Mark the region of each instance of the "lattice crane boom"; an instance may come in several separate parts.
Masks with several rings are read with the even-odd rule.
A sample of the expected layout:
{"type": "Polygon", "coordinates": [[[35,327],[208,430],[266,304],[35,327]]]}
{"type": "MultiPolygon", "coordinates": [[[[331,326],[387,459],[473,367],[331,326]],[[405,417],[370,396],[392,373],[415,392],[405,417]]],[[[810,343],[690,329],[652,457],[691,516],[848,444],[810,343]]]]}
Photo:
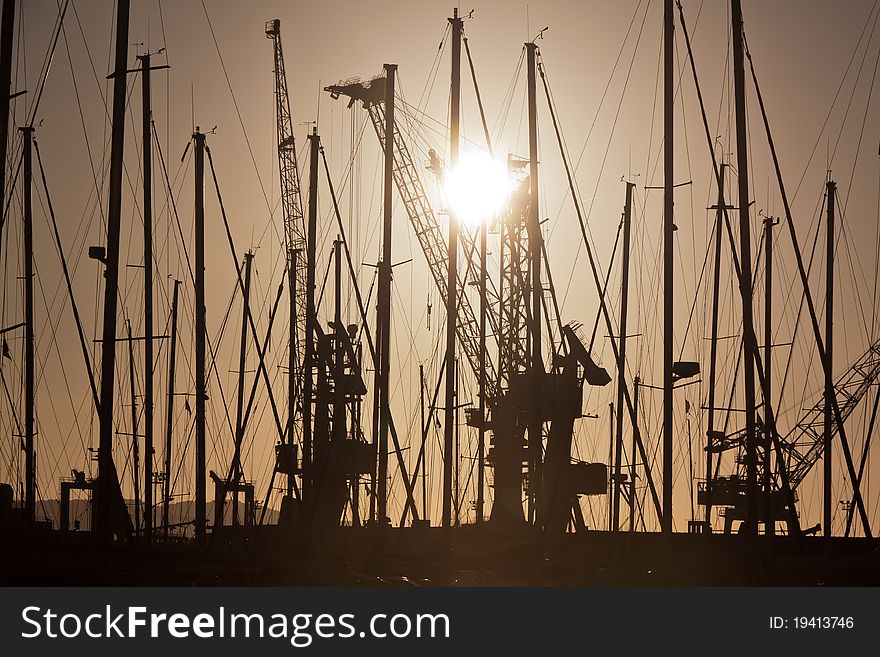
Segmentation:
{"type": "MultiPolygon", "coordinates": [[[[284,236],[284,244],[291,289],[295,291],[291,301],[296,312],[292,319],[290,349],[296,353],[291,359],[295,364],[298,372],[304,359],[304,344],[307,285],[306,232],[292,116],[284,62],[279,18],[266,22],[265,34],[273,43],[277,143],[284,236]]],[[[291,370],[290,375],[295,380],[296,372],[291,370]]]]}
{"type": "MultiPolygon", "coordinates": [[[[813,405],[781,440],[785,454],[790,488],[795,491],[824,454],[824,429],[825,397],[822,393],[813,405]]],[[[846,422],[868,391],[880,378],[880,340],[869,346],[865,353],[833,383],[840,410],[841,420],[846,422]]],[[[739,430],[726,436],[720,434],[715,437],[713,451],[718,453],[743,447],[745,438],[745,430],[739,430]]],[[[838,434],[839,430],[837,422],[832,422],[832,437],[838,434]]]]}
{"type": "MultiPolygon", "coordinates": [[[[396,120],[393,138],[394,162],[393,177],[408,217],[425,256],[434,282],[445,306],[448,292],[447,285],[448,251],[446,242],[423,185],[419,170],[416,166],[396,120]]],[[[384,77],[380,76],[366,81],[358,79],[347,80],[325,88],[335,98],[341,95],[349,96],[353,102],[361,101],[368,112],[381,146],[385,145],[384,77]]],[[[479,347],[480,342],[479,323],[467,295],[460,293],[456,331],[461,347],[474,373],[478,376],[480,370],[479,347]]],[[[497,390],[497,378],[493,362],[487,355],[486,364],[487,397],[494,400],[497,390]]],[[[462,230],[461,237],[469,268],[474,267],[473,258],[480,255],[474,244],[474,236],[462,230]]],[[[499,322],[496,311],[491,304],[487,310],[487,318],[492,331],[497,333],[499,322]]],[[[465,281],[459,278],[460,289],[464,290],[465,281]]],[[[489,296],[498,296],[490,289],[489,296]]]]}
{"type": "MultiPolygon", "coordinates": [[[[825,398],[823,394],[814,405],[786,436],[785,441],[791,448],[789,452],[789,473],[790,485],[793,491],[803,481],[813,466],[817,463],[824,453],[824,430],[825,398]],[[799,444],[805,444],[806,449],[798,449],[799,444]]],[[[841,419],[844,423],[880,376],[880,341],[872,344],[864,354],[844,373],[833,383],[840,410],[841,419]]],[[[832,422],[832,437],[838,433],[838,423],[832,422]]]]}

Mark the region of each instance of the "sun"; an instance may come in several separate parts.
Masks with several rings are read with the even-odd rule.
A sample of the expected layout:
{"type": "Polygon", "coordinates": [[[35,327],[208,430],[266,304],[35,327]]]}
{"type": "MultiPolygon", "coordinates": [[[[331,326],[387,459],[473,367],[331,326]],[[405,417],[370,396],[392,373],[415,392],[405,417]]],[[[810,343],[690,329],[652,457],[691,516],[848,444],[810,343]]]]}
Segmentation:
{"type": "Polygon", "coordinates": [[[512,184],[506,165],[485,153],[462,152],[456,166],[446,171],[444,182],[444,190],[449,208],[461,222],[472,228],[488,221],[502,209],[509,199],[512,189],[512,184]]]}

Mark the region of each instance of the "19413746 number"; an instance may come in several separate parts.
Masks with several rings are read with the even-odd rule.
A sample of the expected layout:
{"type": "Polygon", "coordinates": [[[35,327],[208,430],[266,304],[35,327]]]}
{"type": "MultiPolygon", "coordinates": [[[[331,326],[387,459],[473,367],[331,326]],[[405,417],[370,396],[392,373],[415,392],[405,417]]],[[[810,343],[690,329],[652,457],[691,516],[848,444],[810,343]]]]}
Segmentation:
{"type": "Polygon", "coordinates": [[[852,629],[854,626],[854,618],[850,616],[798,616],[788,619],[778,616],[774,616],[770,618],[770,629],[852,629]]]}

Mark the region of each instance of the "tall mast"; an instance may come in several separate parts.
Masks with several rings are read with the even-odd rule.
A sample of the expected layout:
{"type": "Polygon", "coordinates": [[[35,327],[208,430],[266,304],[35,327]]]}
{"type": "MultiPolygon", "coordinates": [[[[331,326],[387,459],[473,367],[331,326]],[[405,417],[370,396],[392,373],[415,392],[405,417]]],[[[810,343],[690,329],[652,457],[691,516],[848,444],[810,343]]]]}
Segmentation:
{"type": "Polygon", "coordinates": [[[144,534],[148,543],[152,537],[152,521],[153,507],[152,490],[153,468],[153,340],[153,247],[152,188],[151,175],[152,163],[151,114],[150,55],[146,54],[138,57],[141,62],[142,92],[143,190],[143,220],[144,224],[143,241],[144,291],[144,324],[145,328],[144,357],[144,449],[145,457],[144,480],[144,534]]]}
{"type": "Polygon", "coordinates": [[[541,335],[542,331],[541,312],[542,308],[541,261],[542,250],[540,229],[539,206],[536,83],[536,58],[537,46],[533,41],[525,44],[527,56],[527,80],[529,147],[530,197],[528,221],[528,245],[530,257],[531,321],[531,349],[530,362],[532,382],[532,411],[529,418],[528,431],[529,459],[529,520],[540,525],[540,520],[537,516],[537,494],[541,486],[542,445],[541,396],[543,365],[541,353],[541,335]]]}
{"type": "Polygon", "coordinates": [[[162,521],[163,537],[167,542],[169,527],[169,518],[172,477],[171,473],[172,463],[172,440],[175,386],[175,373],[177,341],[178,300],[180,280],[174,280],[171,316],[171,330],[169,360],[167,416],[165,450],[163,506],[163,517],[162,521]]]}
{"type": "Polygon", "coordinates": [[[771,217],[766,217],[764,221],[765,231],[765,306],[764,329],[765,339],[763,363],[764,371],[765,421],[763,447],[764,528],[767,535],[775,535],[775,514],[772,505],[772,442],[775,429],[775,423],[772,419],[771,403],[772,397],[772,318],[773,242],[773,228],[779,222],[771,217]]]}
{"type": "Polygon", "coordinates": [[[713,279],[712,313],[710,345],[710,359],[708,407],[705,496],[706,500],[705,509],[705,524],[707,533],[711,528],[713,452],[713,443],[715,436],[715,404],[717,369],[717,351],[719,311],[722,234],[724,226],[725,201],[724,190],[725,177],[724,172],[727,164],[721,162],[718,180],[718,199],[716,209],[713,279]]]}
{"type": "MultiPolygon", "coordinates": [[[[140,486],[138,431],[135,372],[135,363],[131,323],[128,319],[126,323],[129,361],[129,375],[131,406],[130,405],[131,415],[132,473],[134,493],[135,535],[139,533],[141,525],[140,486]]],[[[145,482],[145,487],[148,487],[148,482],[145,482]]]]}
{"type": "Polygon", "coordinates": [[[459,407],[457,391],[459,388],[459,365],[457,357],[454,361],[455,384],[456,394],[454,397],[454,426],[455,430],[454,437],[454,494],[453,498],[454,504],[454,522],[455,526],[461,525],[460,516],[461,492],[460,485],[460,465],[461,461],[460,450],[460,436],[459,407]]]}
{"type": "MultiPolygon", "coordinates": [[[[299,262],[300,253],[299,249],[293,249],[289,255],[290,260],[287,269],[287,279],[290,286],[290,311],[288,329],[289,346],[287,350],[287,401],[288,405],[287,420],[287,443],[292,446],[295,432],[296,422],[296,387],[297,383],[296,374],[296,360],[298,351],[295,347],[297,338],[296,327],[296,302],[297,298],[296,279],[297,266],[299,262]]],[[[293,499],[294,474],[290,471],[287,475],[287,498],[293,499]]],[[[306,482],[305,473],[302,477],[303,489],[306,482]]],[[[306,458],[303,454],[303,464],[306,458]]]]}
{"type": "Polygon", "coordinates": [[[335,336],[334,345],[334,371],[333,375],[334,387],[332,438],[333,444],[332,449],[341,449],[341,443],[346,440],[347,431],[345,402],[346,388],[344,383],[344,358],[345,352],[343,342],[346,330],[342,320],[342,241],[338,234],[333,243],[334,267],[334,332],[335,336]]]}
{"type": "MultiPolygon", "coordinates": [[[[253,253],[249,250],[245,255],[245,275],[242,308],[242,322],[240,338],[239,368],[238,377],[236,429],[232,470],[232,481],[237,484],[242,476],[241,453],[241,446],[245,431],[243,415],[244,411],[244,392],[247,346],[249,304],[253,253]]],[[[233,524],[238,524],[238,492],[236,488],[232,498],[233,512],[232,516],[233,524]]]]}
{"type": "Polygon", "coordinates": [[[834,290],[834,247],[836,183],[830,180],[826,183],[827,193],[826,295],[825,324],[825,349],[826,353],[825,386],[824,438],[823,455],[823,535],[829,538],[832,534],[832,504],[833,500],[832,477],[832,447],[833,417],[831,401],[835,394],[833,378],[833,312],[834,290]]]}
{"type": "Polygon", "coordinates": [[[635,532],[635,517],[638,503],[636,497],[635,483],[636,477],[636,454],[638,430],[638,413],[639,391],[641,380],[639,376],[635,376],[634,381],[633,398],[631,420],[632,426],[631,457],[632,461],[630,470],[629,493],[630,510],[629,527],[630,532],[635,532]]]}
{"type": "MultiPolygon", "coordinates": [[[[12,60],[14,40],[15,14],[16,0],[3,0],[2,17],[0,21],[0,197],[5,203],[6,195],[6,162],[10,112],[12,60]]],[[[2,245],[2,230],[4,219],[0,214],[0,245],[2,245]]]]}
{"type": "Polygon", "coordinates": [[[487,378],[486,368],[487,354],[487,316],[488,306],[487,283],[488,278],[487,263],[487,246],[488,220],[483,220],[480,225],[480,278],[479,282],[480,302],[479,329],[480,338],[479,349],[479,360],[480,366],[478,379],[479,389],[479,403],[478,410],[479,416],[478,439],[477,484],[476,511],[476,524],[483,524],[484,514],[485,465],[486,465],[485,453],[487,378]]]}
{"type": "MultiPolygon", "coordinates": [[[[325,454],[339,453],[347,439],[348,429],[348,414],[346,408],[346,399],[347,389],[345,373],[345,353],[346,327],[342,320],[342,250],[343,242],[338,233],[333,243],[334,275],[334,287],[333,362],[332,380],[333,384],[332,421],[331,443],[325,454]]],[[[351,525],[357,527],[358,521],[357,473],[353,467],[349,477],[349,490],[354,493],[351,497],[351,525]]],[[[352,421],[356,419],[352,412],[352,421]]]]}
{"type": "Polygon", "coordinates": [[[664,370],[663,393],[663,434],[662,449],[663,481],[661,526],[663,534],[671,534],[673,527],[672,505],[673,501],[673,345],[674,316],[673,311],[674,292],[673,287],[674,263],[673,259],[674,209],[674,87],[676,82],[674,75],[674,0],[664,0],[664,167],[663,252],[664,268],[663,354],[664,370]]]}
{"type": "MultiPolygon", "coordinates": [[[[614,403],[609,401],[609,446],[608,461],[609,465],[613,464],[614,460],[616,436],[615,433],[615,424],[614,403]]],[[[614,515],[613,510],[614,498],[613,491],[615,484],[613,474],[609,481],[608,498],[609,502],[607,519],[608,523],[608,531],[614,531],[614,515]]],[[[618,412],[618,417],[621,415],[618,412]]]]}
{"type": "Polygon", "coordinates": [[[420,455],[423,464],[422,479],[422,509],[423,507],[422,517],[428,522],[427,499],[427,475],[425,466],[427,434],[425,418],[425,398],[424,389],[425,385],[424,372],[424,365],[420,362],[419,367],[420,401],[420,426],[421,436],[420,455]]]}
{"type": "Polygon", "coordinates": [[[740,293],[742,301],[743,327],[743,360],[746,437],[747,497],[746,530],[753,535],[757,534],[758,514],[757,451],[755,417],[755,378],[754,367],[756,343],[754,337],[753,314],[751,241],[750,234],[748,170],[748,151],[745,104],[743,29],[742,13],[740,0],[732,0],[733,61],[736,123],[736,142],[738,177],[738,195],[740,234],[740,254],[741,262],[740,293]]]}
{"type": "Polygon", "coordinates": [[[618,410],[616,425],[616,440],[614,466],[613,511],[612,531],[619,531],[620,507],[622,476],[622,448],[623,444],[624,396],[626,385],[626,355],[629,278],[630,240],[633,183],[626,182],[626,198],[623,216],[623,240],[622,263],[621,298],[619,338],[618,376],[617,406],[618,410]]]}
{"type": "MultiPolygon", "coordinates": [[[[445,360],[444,453],[442,527],[451,527],[453,489],[453,471],[455,467],[453,448],[455,425],[455,341],[457,321],[457,263],[458,241],[458,217],[451,208],[449,212],[448,247],[446,349],[445,360]]],[[[450,131],[450,167],[454,170],[458,163],[460,139],[460,71],[462,20],[458,14],[458,8],[454,8],[453,17],[448,19],[452,27],[450,131]]]]}
{"type": "Polygon", "coordinates": [[[309,499],[315,485],[314,456],[318,451],[314,443],[315,439],[312,424],[313,376],[315,357],[315,344],[316,316],[315,293],[317,222],[318,160],[320,145],[320,139],[314,127],[312,133],[308,135],[310,154],[310,175],[308,193],[308,224],[306,232],[306,255],[305,330],[303,365],[303,400],[302,404],[303,430],[303,494],[305,499],[309,499]]]}
{"type": "Polygon", "coordinates": [[[20,128],[23,140],[23,159],[24,181],[23,200],[24,204],[23,221],[25,304],[25,474],[25,522],[32,525],[35,521],[36,505],[36,473],[34,436],[35,432],[35,363],[33,253],[32,184],[32,146],[34,129],[30,127],[20,128]]]}
{"type": "Polygon", "coordinates": [[[195,311],[196,411],[195,506],[195,536],[197,544],[204,545],[206,540],[206,402],[207,398],[206,377],[206,319],[205,296],[204,171],[205,136],[197,126],[193,137],[195,141],[195,311]]]}
{"type": "Polygon", "coordinates": [[[395,131],[394,108],[395,83],[397,64],[385,64],[386,81],[385,85],[385,120],[383,218],[382,257],[378,270],[377,314],[379,353],[379,370],[377,383],[379,390],[379,414],[376,519],[381,527],[385,526],[387,515],[388,455],[388,441],[390,418],[390,392],[389,387],[391,318],[390,317],[392,260],[392,203],[394,159],[394,137],[395,131]]]}
{"type": "Polygon", "coordinates": [[[111,490],[118,491],[119,484],[113,459],[115,358],[118,298],[119,259],[125,126],[126,84],[126,67],[129,30],[130,0],[118,0],[115,48],[114,80],[107,227],[107,241],[105,255],[105,282],[102,339],[102,364],[98,471],[95,532],[101,542],[109,543],[112,539],[113,530],[111,518],[111,490]]]}

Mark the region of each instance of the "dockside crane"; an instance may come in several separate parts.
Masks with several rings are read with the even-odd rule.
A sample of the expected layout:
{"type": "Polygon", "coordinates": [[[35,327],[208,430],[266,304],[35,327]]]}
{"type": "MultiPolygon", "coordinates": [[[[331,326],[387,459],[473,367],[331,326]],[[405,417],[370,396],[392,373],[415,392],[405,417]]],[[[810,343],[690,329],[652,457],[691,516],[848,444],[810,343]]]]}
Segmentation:
{"type": "MultiPolygon", "coordinates": [[[[826,437],[824,422],[826,411],[826,397],[822,393],[785,435],[780,436],[784,462],[788,475],[790,489],[793,495],[825,453],[826,437]]],[[[880,378],[880,340],[871,344],[863,354],[833,382],[834,393],[839,401],[841,420],[845,423],[880,378]]],[[[701,483],[698,495],[698,504],[720,507],[725,520],[725,531],[732,531],[734,521],[745,521],[745,480],[741,471],[728,476],[714,476],[709,494],[705,485],[701,483]]],[[[778,473],[770,473],[771,480],[770,503],[770,517],[772,522],[788,520],[787,500],[783,493],[778,473]]],[[[717,455],[732,450],[743,451],[745,443],[746,430],[740,429],[728,435],[718,430],[713,437],[712,452],[717,455]]],[[[838,423],[832,423],[830,430],[832,439],[838,435],[838,423]]],[[[759,422],[759,432],[763,434],[769,430],[765,422],[759,422]]],[[[763,465],[763,460],[759,460],[759,470],[763,465]]]]}
{"type": "MultiPolygon", "coordinates": [[[[306,231],[291,108],[282,47],[280,18],[266,22],[265,29],[266,37],[272,40],[273,50],[277,145],[285,251],[287,264],[289,300],[288,415],[286,442],[277,447],[276,470],[288,476],[288,498],[292,492],[294,475],[309,468],[310,453],[311,405],[308,393],[301,397],[301,391],[309,393],[310,374],[307,367],[308,351],[310,340],[307,328],[309,312],[308,305],[309,292],[308,269],[309,259],[306,248],[306,231]],[[302,469],[297,462],[296,421],[301,418],[302,469]]],[[[308,486],[304,476],[303,486],[304,494],[308,486]]]]}
{"type": "MultiPolygon", "coordinates": [[[[491,518],[495,524],[514,526],[528,521],[553,532],[564,531],[573,516],[578,517],[577,495],[603,494],[606,490],[607,470],[603,464],[571,464],[571,443],[575,419],[581,416],[582,385],[606,385],[610,378],[605,370],[595,365],[573,326],[560,327],[560,350],[546,369],[541,354],[542,309],[547,303],[546,294],[556,308],[551,280],[541,281],[543,243],[537,212],[536,148],[532,146],[529,160],[512,163],[515,169],[531,163],[530,175],[519,176],[519,186],[499,220],[502,278],[498,292],[493,284],[488,294],[487,321],[498,343],[498,365],[485,358],[486,392],[490,418],[469,418],[469,424],[484,423],[493,436],[486,463],[494,469],[494,501],[491,518]],[[523,513],[523,492],[528,500],[528,518],[523,513]],[[546,444],[547,471],[542,474],[546,444]]],[[[394,157],[393,178],[444,305],[448,298],[448,248],[420,175],[396,120],[391,137],[394,157]]],[[[367,111],[383,150],[388,138],[384,111],[385,77],[381,75],[368,79],[352,78],[324,88],[334,98],[349,97],[349,107],[359,101],[367,111]]],[[[460,294],[455,321],[457,342],[477,378],[481,375],[480,327],[467,295],[460,294]]],[[[479,271],[475,234],[461,231],[466,267],[479,271]]],[[[459,273],[458,290],[465,290],[465,285],[459,273]]],[[[436,172],[437,166],[433,161],[428,169],[436,172]]],[[[529,83],[534,91],[534,74],[529,83]]],[[[526,45],[534,53],[534,43],[526,45]]]]}
{"type": "MultiPolygon", "coordinates": [[[[426,258],[431,275],[445,306],[448,296],[447,270],[448,266],[448,249],[435,212],[431,205],[421,176],[396,120],[392,140],[393,140],[394,164],[393,177],[410,222],[426,258]]],[[[324,88],[335,99],[345,95],[350,98],[349,106],[360,100],[367,112],[383,149],[386,141],[384,97],[385,77],[381,75],[367,80],[352,78],[324,88]]],[[[478,319],[468,297],[462,293],[459,297],[456,331],[460,346],[475,376],[480,376],[480,336],[478,319]]],[[[463,250],[475,271],[479,271],[479,265],[473,262],[479,255],[479,248],[475,246],[475,236],[466,231],[461,232],[463,250]]],[[[486,356],[487,399],[494,399],[496,392],[495,384],[497,380],[494,362],[486,356]]],[[[487,319],[492,330],[497,336],[500,321],[491,304],[487,319]]],[[[458,289],[464,291],[466,281],[459,280],[458,289]]],[[[491,289],[490,296],[497,297],[491,289]]]]}

